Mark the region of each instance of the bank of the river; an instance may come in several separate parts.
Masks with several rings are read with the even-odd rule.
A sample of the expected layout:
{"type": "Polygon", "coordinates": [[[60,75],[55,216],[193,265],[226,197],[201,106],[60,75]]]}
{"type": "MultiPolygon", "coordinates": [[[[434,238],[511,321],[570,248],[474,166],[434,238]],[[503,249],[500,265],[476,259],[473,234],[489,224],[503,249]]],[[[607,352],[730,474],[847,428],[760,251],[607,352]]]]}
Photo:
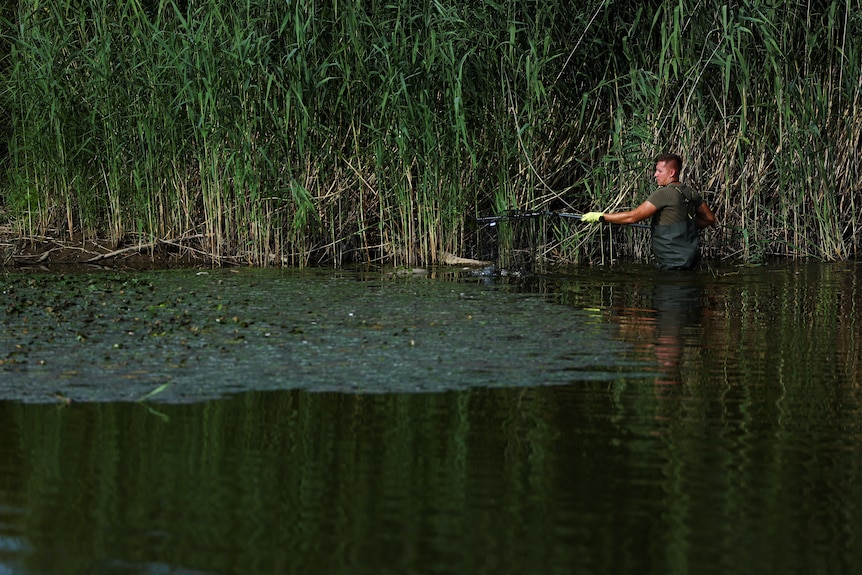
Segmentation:
{"type": "Polygon", "coordinates": [[[216,261],[202,249],[196,239],[158,240],[138,239],[115,244],[104,239],[65,238],[60,234],[31,237],[18,236],[10,227],[1,227],[0,232],[0,268],[10,269],[29,268],[36,266],[103,266],[139,269],[157,269],[190,266],[200,264],[211,264],[242,263],[224,259],[216,261]]]}
{"type": "MultiPolygon", "coordinates": [[[[260,262],[240,256],[214,256],[203,243],[203,238],[198,235],[172,239],[131,239],[117,244],[105,239],[63,238],[61,233],[35,237],[22,237],[7,227],[0,227],[0,269],[13,269],[55,266],[86,267],[90,266],[113,267],[128,269],[164,269],[195,266],[243,266],[260,267],[260,262]]],[[[461,257],[447,252],[438,252],[436,264],[445,265],[484,266],[494,262],[461,257]]],[[[277,261],[271,260],[269,264],[277,264],[277,261]]]]}

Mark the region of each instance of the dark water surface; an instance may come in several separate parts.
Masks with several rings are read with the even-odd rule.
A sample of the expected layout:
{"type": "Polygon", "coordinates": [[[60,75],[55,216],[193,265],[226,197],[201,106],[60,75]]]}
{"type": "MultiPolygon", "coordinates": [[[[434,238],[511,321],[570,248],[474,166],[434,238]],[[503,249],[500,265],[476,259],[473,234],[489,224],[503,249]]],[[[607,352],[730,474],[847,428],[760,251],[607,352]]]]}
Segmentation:
{"type": "Polygon", "coordinates": [[[0,575],[80,573],[393,573],[862,573],[862,317],[862,265],[785,264],[664,276],[643,267],[570,271],[537,278],[501,280],[442,270],[422,277],[360,272],[289,272],[266,270],[3,275],[0,315],[0,575]]]}

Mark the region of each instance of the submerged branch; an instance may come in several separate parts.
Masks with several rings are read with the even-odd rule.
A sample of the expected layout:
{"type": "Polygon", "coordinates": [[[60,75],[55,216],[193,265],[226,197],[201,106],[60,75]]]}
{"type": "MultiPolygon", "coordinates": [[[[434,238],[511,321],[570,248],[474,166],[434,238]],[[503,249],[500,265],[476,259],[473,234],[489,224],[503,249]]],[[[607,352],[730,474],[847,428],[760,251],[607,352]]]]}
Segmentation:
{"type": "Polygon", "coordinates": [[[85,263],[92,263],[106,259],[112,258],[120,255],[132,252],[139,252],[153,249],[160,244],[169,245],[179,247],[188,247],[181,244],[188,241],[205,237],[202,233],[197,235],[167,240],[160,239],[144,244],[140,244],[97,255],[94,257],[85,261],[85,263]]]}

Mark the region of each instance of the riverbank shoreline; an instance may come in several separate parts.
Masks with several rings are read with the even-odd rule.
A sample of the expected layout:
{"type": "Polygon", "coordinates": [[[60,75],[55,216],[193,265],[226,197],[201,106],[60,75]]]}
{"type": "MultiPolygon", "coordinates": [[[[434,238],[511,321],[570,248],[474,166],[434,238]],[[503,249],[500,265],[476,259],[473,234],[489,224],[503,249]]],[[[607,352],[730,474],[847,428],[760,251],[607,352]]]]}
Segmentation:
{"type": "Polygon", "coordinates": [[[130,239],[119,243],[101,239],[86,239],[82,237],[63,237],[59,234],[48,234],[40,236],[27,237],[16,234],[8,226],[0,229],[0,269],[11,270],[36,269],[50,269],[69,266],[79,268],[105,267],[127,269],[150,269],[221,265],[229,262],[215,262],[211,256],[199,248],[199,236],[169,240],[130,239]]]}
{"type": "MultiPolygon", "coordinates": [[[[103,239],[86,239],[82,237],[62,237],[61,233],[30,237],[21,236],[7,226],[0,228],[0,269],[46,269],[60,267],[103,267],[140,270],[188,267],[256,266],[245,257],[214,257],[203,244],[204,235],[192,235],[171,239],[159,239],[131,238],[118,243],[103,239]]],[[[474,267],[491,265],[491,261],[472,259],[441,251],[436,264],[474,267]]]]}

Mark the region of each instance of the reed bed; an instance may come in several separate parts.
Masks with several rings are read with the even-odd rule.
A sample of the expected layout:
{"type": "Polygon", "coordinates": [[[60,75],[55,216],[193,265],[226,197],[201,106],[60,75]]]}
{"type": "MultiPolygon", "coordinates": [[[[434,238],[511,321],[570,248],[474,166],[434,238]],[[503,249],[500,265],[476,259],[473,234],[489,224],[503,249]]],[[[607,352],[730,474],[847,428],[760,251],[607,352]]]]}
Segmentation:
{"type": "MultiPolygon", "coordinates": [[[[116,244],[164,239],[194,242],[216,262],[298,266],[360,262],[414,265],[438,262],[444,253],[481,258],[483,232],[473,218],[512,209],[584,211],[621,209],[639,204],[652,189],[652,157],[665,150],[680,153],[688,161],[683,177],[703,191],[721,225],[704,233],[708,256],[750,262],[778,255],[836,260],[859,256],[861,179],[858,157],[862,135],[861,0],[790,3],[744,0],[730,5],[714,0],[651,4],[599,0],[575,6],[569,2],[487,1],[189,0],[22,0],[2,10],[2,197],[3,216],[23,237],[57,232],[72,238],[105,238],[116,244]]],[[[547,223],[530,230],[530,256],[552,264],[647,258],[648,234],[601,231],[576,224],[547,223]]],[[[524,247],[524,232],[500,228],[497,252],[524,247]]]]}

